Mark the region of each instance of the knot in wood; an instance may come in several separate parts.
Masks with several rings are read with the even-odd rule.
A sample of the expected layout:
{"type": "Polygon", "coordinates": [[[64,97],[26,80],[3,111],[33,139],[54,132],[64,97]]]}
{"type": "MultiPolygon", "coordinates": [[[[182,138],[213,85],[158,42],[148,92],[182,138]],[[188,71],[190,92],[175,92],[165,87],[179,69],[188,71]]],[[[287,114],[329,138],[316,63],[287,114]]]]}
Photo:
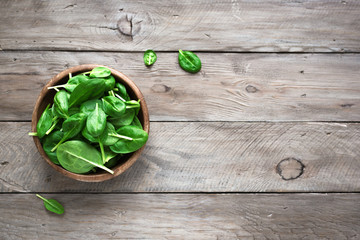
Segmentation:
{"type": "Polygon", "coordinates": [[[251,85],[249,85],[244,89],[249,93],[254,93],[258,91],[259,90],[255,87],[251,85]]]}
{"type": "Polygon", "coordinates": [[[286,158],[279,162],[276,168],[276,172],[281,176],[283,180],[292,180],[296,179],[302,175],[304,171],[305,165],[299,160],[295,158],[286,158]]]}
{"type": "Polygon", "coordinates": [[[169,87],[163,84],[154,84],[151,88],[152,91],[156,93],[163,93],[167,92],[171,90],[171,87],[169,87]]]}

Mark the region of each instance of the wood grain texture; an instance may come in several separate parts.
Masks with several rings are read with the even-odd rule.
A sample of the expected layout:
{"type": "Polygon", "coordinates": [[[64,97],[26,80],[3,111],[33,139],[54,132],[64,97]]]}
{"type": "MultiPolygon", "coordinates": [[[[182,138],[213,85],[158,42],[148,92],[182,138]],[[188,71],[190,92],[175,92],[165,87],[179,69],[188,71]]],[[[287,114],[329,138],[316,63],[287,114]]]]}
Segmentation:
{"type": "Polygon", "coordinates": [[[44,194],[45,197],[56,199],[64,205],[65,209],[64,215],[58,216],[45,210],[41,200],[37,199],[34,194],[0,194],[0,208],[2,212],[0,216],[0,236],[2,240],[15,239],[207,239],[304,239],[308,240],[317,239],[350,239],[354,240],[360,237],[360,194],[287,194],[283,195],[271,194],[217,194],[213,195],[203,194],[65,194],[44,194]]]}
{"type": "Polygon", "coordinates": [[[360,121],[360,54],[250,54],[218,53],[198,53],[203,63],[202,71],[195,75],[184,72],[179,66],[177,60],[177,53],[158,53],[158,60],[150,69],[145,66],[142,59],[142,53],[108,53],[86,52],[82,53],[66,52],[0,52],[0,82],[1,86],[0,95],[0,120],[30,120],[36,99],[42,88],[51,78],[68,67],[89,63],[96,63],[106,65],[122,72],[136,83],[144,95],[149,109],[151,121],[313,121],[360,121]]]}
{"type": "Polygon", "coordinates": [[[33,140],[27,134],[30,129],[30,123],[0,123],[0,192],[171,192],[334,192],[349,192],[360,191],[360,124],[352,123],[243,123],[237,122],[233,123],[173,122],[167,123],[153,122],[148,142],[140,158],[123,174],[111,180],[100,183],[83,183],[64,177],[49,166],[36,150],[33,140]],[[279,164],[283,159],[298,159],[304,165],[303,172],[296,164],[279,164]]]}
{"type": "Polygon", "coordinates": [[[12,49],[51,50],[90,50],[143,51],[149,48],[167,51],[176,51],[180,48],[187,50],[215,51],[298,52],[354,52],[360,50],[360,2],[355,0],[322,0],[310,1],[306,0],[294,1],[273,0],[264,2],[232,0],[222,1],[158,1],[120,1],[113,0],[97,2],[84,0],[80,1],[69,0],[65,1],[20,1],[8,0],[0,2],[0,47],[4,50],[12,49]]]}

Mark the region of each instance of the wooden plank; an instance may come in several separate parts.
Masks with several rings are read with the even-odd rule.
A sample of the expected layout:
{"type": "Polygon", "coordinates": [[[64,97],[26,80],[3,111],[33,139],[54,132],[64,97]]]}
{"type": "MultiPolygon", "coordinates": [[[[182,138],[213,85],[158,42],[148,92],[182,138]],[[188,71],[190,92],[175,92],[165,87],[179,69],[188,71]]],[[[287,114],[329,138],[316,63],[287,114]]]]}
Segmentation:
{"type": "Polygon", "coordinates": [[[252,54],[200,53],[199,57],[203,60],[203,67],[200,73],[194,75],[185,72],[179,67],[176,53],[158,53],[158,61],[150,68],[145,67],[142,58],[142,53],[104,53],[88,52],[84,53],[64,52],[0,52],[0,82],[1,86],[0,95],[0,120],[30,120],[34,104],[41,89],[52,77],[68,67],[88,63],[97,63],[107,65],[123,72],[136,82],[142,91],[148,104],[151,121],[314,121],[360,121],[360,54],[354,54],[252,54]]]}
{"type": "Polygon", "coordinates": [[[0,47],[4,50],[15,49],[30,50],[82,50],[143,51],[149,48],[166,51],[175,51],[179,49],[208,51],[265,52],[352,52],[360,51],[360,2],[355,0],[322,0],[310,1],[306,0],[294,1],[273,0],[264,2],[232,0],[224,1],[207,0],[195,1],[130,1],[121,1],[111,0],[98,2],[94,1],[47,1],[35,2],[30,0],[22,1],[7,0],[0,2],[0,47]]]}
{"type": "Polygon", "coordinates": [[[197,122],[192,123],[152,122],[149,140],[141,157],[131,168],[115,179],[100,183],[85,183],[66,178],[51,168],[41,157],[37,151],[31,137],[26,135],[30,130],[30,123],[0,123],[0,192],[172,192],[349,192],[360,191],[360,137],[360,124],[352,123],[239,123],[216,123],[197,122]]]}
{"type": "Polygon", "coordinates": [[[43,196],[56,199],[64,205],[65,209],[64,215],[58,216],[45,210],[41,200],[37,199],[34,194],[0,194],[0,208],[2,212],[0,218],[1,238],[5,240],[10,239],[178,239],[339,239],[358,239],[360,235],[360,194],[210,194],[62,194],[44,194],[43,196]]]}

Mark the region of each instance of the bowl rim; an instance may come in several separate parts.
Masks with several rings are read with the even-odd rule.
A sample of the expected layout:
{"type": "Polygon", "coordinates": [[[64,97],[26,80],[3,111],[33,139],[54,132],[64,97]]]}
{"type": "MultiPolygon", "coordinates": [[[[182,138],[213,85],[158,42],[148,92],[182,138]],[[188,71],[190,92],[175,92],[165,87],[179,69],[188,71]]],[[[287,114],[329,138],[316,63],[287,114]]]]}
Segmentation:
{"type": "MultiPolygon", "coordinates": [[[[142,93],[135,83],[129,78],[124,74],[119,71],[104,65],[94,64],[82,64],[84,65],[79,65],[66,69],[55,76],[43,87],[36,101],[32,115],[31,130],[36,133],[36,126],[38,121],[37,117],[37,113],[39,110],[40,105],[49,90],[48,87],[53,86],[58,82],[65,78],[69,76],[69,73],[74,73],[90,71],[96,67],[106,67],[110,69],[112,74],[116,78],[114,79],[120,78],[125,83],[127,87],[131,88],[134,93],[139,100],[140,98],[140,105],[143,119],[144,123],[143,128],[149,135],[150,125],[149,114],[146,102],[142,93]]],[[[67,177],[80,181],[87,182],[100,182],[114,178],[122,173],[132,166],[139,157],[144,149],[146,144],[141,148],[131,154],[129,158],[124,162],[111,168],[114,172],[114,175],[107,172],[96,173],[90,174],[79,174],[71,172],[58,165],[54,164],[49,158],[43,149],[39,138],[33,135],[33,139],[37,148],[41,155],[51,167],[55,168],[54,169],[67,177]]]]}

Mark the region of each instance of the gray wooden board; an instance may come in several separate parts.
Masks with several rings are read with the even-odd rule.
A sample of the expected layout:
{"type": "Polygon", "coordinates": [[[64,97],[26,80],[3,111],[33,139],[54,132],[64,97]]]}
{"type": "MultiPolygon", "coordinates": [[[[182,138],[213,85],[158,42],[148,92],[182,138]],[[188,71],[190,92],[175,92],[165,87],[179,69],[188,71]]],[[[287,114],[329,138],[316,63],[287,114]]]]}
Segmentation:
{"type": "Polygon", "coordinates": [[[0,47],[4,50],[12,49],[53,50],[90,50],[143,51],[150,48],[157,50],[171,51],[184,50],[221,51],[290,52],[352,52],[360,50],[360,2],[355,0],[323,0],[309,1],[305,0],[295,1],[274,0],[265,2],[232,0],[222,1],[179,1],[175,0],[167,1],[118,1],[114,0],[108,1],[33,1],[29,0],[23,1],[6,0],[0,2],[0,47]]]}
{"type": "Polygon", "coordinates": [[[31,137],[26,135],[30,130],[30,123],[5,122],[0,124],[0,192],[7,192],[198,192],[347,192],[360,191],[360,124],[352,123],[249,123],[235,122],[231,123],[213,122],[151,122],[149,141],[142,155],[129,170],[114,179],[100,183],[83,183],[64,177],[49,166],[40,156],[31,137]]]}
{"type": "Polygon", "coordinates": [[[143,64],[142,53],[108,53],[86,52],[82,53],[68,52],[0,52],[0,120],[30,120],[35,101],[43,86],[55,75],[69,67],[87,63],[96,63],[110,66],[128,75],[140,88],[146,99],[152,121],[311,121],[360,121],[360,54],[251,54],[221,53],[198,53],[203,63],[202,71],[197,74],[190,74],[184,71],[179,67],[176,53],[158,53],[158,61],[150,69],[143,64]]]}
{"type": "Polygon", "coordinates": [[[64,205],[65,211],[64,215],[59,216],[45,210],[42,201],[36,198],[34,194],[0,194],[0,207],[1,211],[0,220],[0,238],[4,240],[31,239],[207,239],[327,239],[360,239],[360,194],[231,194],[43,194],[43,196],[56,199],[64,205]]]}

